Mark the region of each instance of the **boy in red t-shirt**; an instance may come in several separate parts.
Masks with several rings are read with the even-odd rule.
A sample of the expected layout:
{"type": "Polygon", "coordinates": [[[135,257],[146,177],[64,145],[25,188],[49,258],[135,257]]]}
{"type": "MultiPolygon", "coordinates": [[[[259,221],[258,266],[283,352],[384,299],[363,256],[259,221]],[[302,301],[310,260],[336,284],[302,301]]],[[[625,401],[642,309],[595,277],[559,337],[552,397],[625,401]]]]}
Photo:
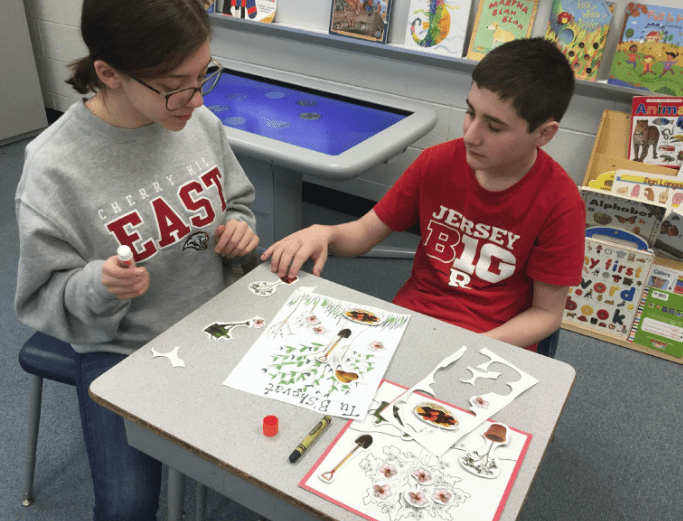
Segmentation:
{"type": "Polygon", "coordinates": [[[265,260],[272,256],[271,271],[293,277],[308,258],[314,261],[313,273],[319,276],[329,254],[352,257],[365,253],[395,231],[403,231],[419,222],[422,239],[417,250],[411,276],[395,297],[394,303],[511,344],[534,349],[537,342],[554,332],[560,324],[569,286],[579,284],[583,265],[585,208],[575,183],[557,163],[540,148],[553,138],[574,91],[573,72],[565,57],[553,44],[541,38],[511,41],[489,52],[473,71],[462,137],[425,150],[374,208],[359,220],[335,226],[316,225],[294,233],[268,248],[260,259],[265,260]]]}

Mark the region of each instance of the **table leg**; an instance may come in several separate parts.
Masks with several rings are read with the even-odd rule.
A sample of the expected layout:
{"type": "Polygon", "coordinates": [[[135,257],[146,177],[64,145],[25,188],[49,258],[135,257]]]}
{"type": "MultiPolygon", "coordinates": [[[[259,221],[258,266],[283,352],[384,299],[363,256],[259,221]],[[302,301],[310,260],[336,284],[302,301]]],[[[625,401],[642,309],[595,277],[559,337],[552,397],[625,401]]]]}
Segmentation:
{"type": "Polygon", "coordinates": [[[180,472],[169,466],[168,471],[168,521],[182,521],[182,513],[184,490],[184,486],[185,476],[180,472]]]}

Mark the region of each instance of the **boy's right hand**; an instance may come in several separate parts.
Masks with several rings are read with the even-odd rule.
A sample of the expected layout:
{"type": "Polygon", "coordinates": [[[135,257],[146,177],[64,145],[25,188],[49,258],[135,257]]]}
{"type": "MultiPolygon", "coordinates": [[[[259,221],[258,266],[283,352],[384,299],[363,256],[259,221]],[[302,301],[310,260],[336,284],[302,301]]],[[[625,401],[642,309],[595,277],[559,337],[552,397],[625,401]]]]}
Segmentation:
{"type": "Polygon", "coordinates": [[[271,257],[271,271],[282,277],[286,276],[290,278],[295,278],[302,265],[309,259],[314,260],[313,274],[319,277],[327,260],[330,237],[330,228],[322,225],[314,225],[288,236],[269,247],[261,256],[261,260],[264,261],[271,257]]]}
{"type": "Polygon", "coordinates": [[[146,268],[133,266],[127,267],[121,267],[117,255],[107,258],[102,268],[102,283],[111,293],[121,300],[127,300],[141,296],[148,290],[150,283],[149,274],[146,268]]]}

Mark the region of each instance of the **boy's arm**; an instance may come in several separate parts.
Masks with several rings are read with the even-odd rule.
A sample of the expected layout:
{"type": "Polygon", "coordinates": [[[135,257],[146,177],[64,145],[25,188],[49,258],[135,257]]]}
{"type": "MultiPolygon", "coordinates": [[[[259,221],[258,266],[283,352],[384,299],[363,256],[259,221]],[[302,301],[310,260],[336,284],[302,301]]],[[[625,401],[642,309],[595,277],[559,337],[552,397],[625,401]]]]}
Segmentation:
{"type": "Polygon", "coordinates": [[[557,330],[560,326],[569,288],[565,286],[555,286],[534,280],[533,289],[533,298],[532,307],[528,309],[501,325],[483,334],[488,337],[521,347],[529,346],[537,343],[557,330]]]}
{"type": "Polygon", "coordinates": [[[271,263],[271,272],[276,273],[281,277],[286,276],[291,278],[295,277],[302,265],[309,259],[314,260],[313,274],[320,275],[329,254],[347,257],[353,257],[364,254],[378,244],[392,233],[392,229],[382,222],[372,209],[367,214],[358,220],[333,226],[314,225],[294,233],[272,245],[262,254],[261,259],[265,261],[272,256],[271,263]]]}

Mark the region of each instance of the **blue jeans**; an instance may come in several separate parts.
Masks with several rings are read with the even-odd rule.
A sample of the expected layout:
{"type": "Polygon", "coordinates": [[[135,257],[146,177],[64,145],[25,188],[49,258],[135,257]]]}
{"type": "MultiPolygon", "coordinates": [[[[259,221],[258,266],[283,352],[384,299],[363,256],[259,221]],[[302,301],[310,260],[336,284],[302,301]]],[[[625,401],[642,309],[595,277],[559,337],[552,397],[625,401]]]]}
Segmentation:
{"type": "Polygon", "coordinates": [[[125,358],[125,356],[111,353],[92,353],[79,356],[76,383],[81,419],[82,428],[94,486],[95,503],[93,521],[155,521],[159,503],[162,466],[160,462],[133,448],[128,445],[122,417],[94,402],[88,395],[88,390],[92,381],[125,358]]]}

